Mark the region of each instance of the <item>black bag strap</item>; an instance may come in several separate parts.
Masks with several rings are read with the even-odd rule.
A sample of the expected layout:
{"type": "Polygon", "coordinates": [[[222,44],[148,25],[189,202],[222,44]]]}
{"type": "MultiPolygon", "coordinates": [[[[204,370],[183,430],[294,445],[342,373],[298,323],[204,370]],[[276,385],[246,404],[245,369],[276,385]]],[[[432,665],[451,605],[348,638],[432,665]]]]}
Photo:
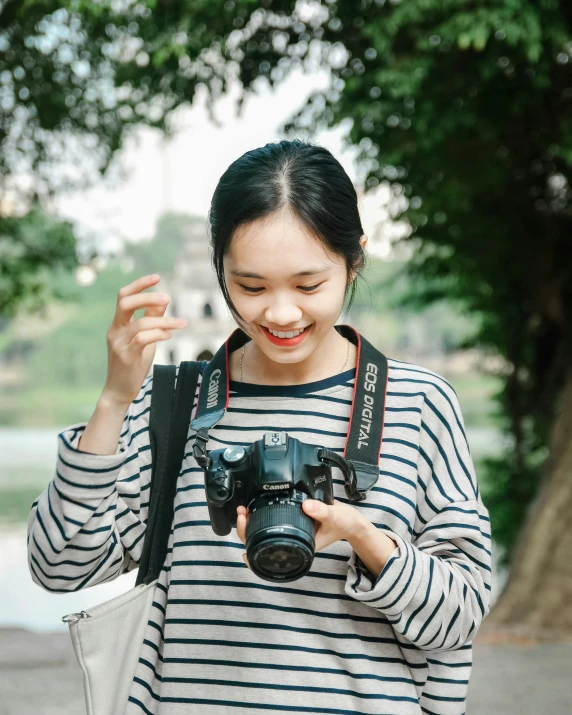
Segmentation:
{"type": "Polygon", "coordinates": [[[180,472],[187,440],[193,404],[201,368],[201,362],[185,361],[180,363],[178,376],[174,365],[154,365],[149,425],[152,466],[149,507],[145,538],[136,583],[148,584],[157,578],[165,561],[174,512],[174,501],[178,476],[180,472]]]}

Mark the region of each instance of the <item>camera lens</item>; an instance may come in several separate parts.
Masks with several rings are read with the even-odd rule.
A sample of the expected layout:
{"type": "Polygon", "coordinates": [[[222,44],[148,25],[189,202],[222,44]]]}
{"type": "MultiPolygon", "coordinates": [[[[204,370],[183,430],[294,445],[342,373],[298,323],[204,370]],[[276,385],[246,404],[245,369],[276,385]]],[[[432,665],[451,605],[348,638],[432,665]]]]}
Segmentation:
{"type": "Polygon", "coordinates": [[[315,521],[302,511],[300,500],[280,500],[261,497],[255,500],[250,508],[251,513],[247,525],[246,541],[247,557],[253,573],[266,580],[286,582],[295,580],[303,576],[310,570],[314,556],[315,540],[315,521]]]}
{"type": "MultiPolygon", "coordinates": [[[[260,571],[273,579],[286,580],[291,580],[302,576],[309,559],[304,547],[291,541],[283,541],[273,540],[272,543],[263,544],[258,546],[253,557],[254,561],[260,571]]],[[[310,559],[312,555],[310,551],[310,559]]]]}

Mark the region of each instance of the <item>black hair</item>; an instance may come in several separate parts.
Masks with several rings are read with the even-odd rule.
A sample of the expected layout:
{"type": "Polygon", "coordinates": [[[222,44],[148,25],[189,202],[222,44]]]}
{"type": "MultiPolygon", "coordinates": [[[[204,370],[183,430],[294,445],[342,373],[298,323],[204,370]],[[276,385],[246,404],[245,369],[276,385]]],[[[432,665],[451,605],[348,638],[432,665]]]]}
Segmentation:
{"type": "Polygon", "coordinates": [[[333,252],[345,258],[348,275],[354,270],[357,275],[345,291],[345,310],[349,310],[355,297],[357,280],[365,266],[365,255],[360,243],[360,237],[364,234],[359,213],[355,188],[341,164],[327,148],[299,139],[270,143],[245,153],[230,165],[219,180],[212,198],[208,216],[209,222],[211,258],[225,301],[233,314],[240,317],[230,298],[224,276],[223,259],[230,245],[233,233],[237,227],[268,216],[281,209],[288,207],[319,241],[333,252]]]}

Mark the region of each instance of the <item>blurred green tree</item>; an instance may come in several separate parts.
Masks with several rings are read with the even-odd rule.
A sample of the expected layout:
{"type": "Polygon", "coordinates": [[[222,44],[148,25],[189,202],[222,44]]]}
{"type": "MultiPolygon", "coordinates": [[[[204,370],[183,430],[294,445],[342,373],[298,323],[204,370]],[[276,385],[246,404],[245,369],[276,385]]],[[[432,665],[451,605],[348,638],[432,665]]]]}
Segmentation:
{"type": "Polygon", "coordinates": [[[572,628],[572,613],[565,607],[572,595],[572,534],[567,527],[572,508],[571,372],[572,244],[570,221],[572,5],[564,0],[359,0],[300,3],[280,0],[212,0],[208,3],[147,0],[141,2],[13,0],[0,9],[0,177],[25,172],[35,178],[27,190],[30,200],[91,177],[94,167],[103,172],[129,129],[141,122],[169,131],[169,115],[177,106],[191,101],[199,84],[207,89],[209,111],[233,78],[242,86],[237,108],[260,83],[279,84],[292,69],[324,67],[330,71],[329,87],[316,92],[284,128],[285,133],[317,130],[347,121],[351,127],[347,142],[360,148],[358,160],[368,168],[367,189],[387,180],[412,230],[407,240],[416,250],[408,269],[416,287],[410,305],[449,300],[481,317],[480,327],[470,342],[503,357],[504,388],[498,397],[502,424],[513,444],[502,460],[490,461],[487,500],[506,559],[514,553],[512,576],[495,612],[499,620],[572,628]],[[517,537],[525,515],[529,517],[517,548],[517,537]],[[66,170],[75,154],[73,175],[66,170]]]}
{"type": "Polygon", "coordinates": [[[0,216],[0,329],[16,314],[19,309],[38,312],[44,309],[48,300],[62,296],[57,282],[53,282],[50,290],[48,277],[53,272],[62,271],[70,271],[78,265],[75,250],[75,239],[72,228],[68,222],[58,220],[48,215],[38,206],[34,206],[25,216],[0,216]]]}

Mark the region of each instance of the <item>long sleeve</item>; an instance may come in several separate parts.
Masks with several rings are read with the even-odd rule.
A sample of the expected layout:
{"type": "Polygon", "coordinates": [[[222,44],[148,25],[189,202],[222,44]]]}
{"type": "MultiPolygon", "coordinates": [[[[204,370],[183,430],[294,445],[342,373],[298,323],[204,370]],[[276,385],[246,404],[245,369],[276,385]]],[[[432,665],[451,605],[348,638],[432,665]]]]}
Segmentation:
{"type": "Polygon", "coordinates": [[[384,530],[398,544],[377,579],[372,576],[354,551],[349,561],[345,591],[348,595],[376,609],[386,617],[396,631],[420,649],[435,651],[455,650],[470,642],[490,608],[491,572],[491,540],[489,514],[481,498],[467,441],[458,400],[451,386],[443,380],[443,385],[434,385],[426,392],[421,413],[417,464],[419,504],[416,510],[417,515],[410,534],[384,530]]]}
{"type": "Polygon", "coordinates": [[[55,475],[31,507],[28,522],[28,564],[33,581],[46,590],[56,592],[74,591],[110,580],[136,567],[142,551],[147,517],[151,474],[151,453],[149,439],[149,418],[152,384],[152,374],[144,382],[138,396],[129,406],[123,424],[118,447],[114,455],[97,455],[78,450],[77,446],[87,423],[74,424],[59,433],[55,475]]]}

